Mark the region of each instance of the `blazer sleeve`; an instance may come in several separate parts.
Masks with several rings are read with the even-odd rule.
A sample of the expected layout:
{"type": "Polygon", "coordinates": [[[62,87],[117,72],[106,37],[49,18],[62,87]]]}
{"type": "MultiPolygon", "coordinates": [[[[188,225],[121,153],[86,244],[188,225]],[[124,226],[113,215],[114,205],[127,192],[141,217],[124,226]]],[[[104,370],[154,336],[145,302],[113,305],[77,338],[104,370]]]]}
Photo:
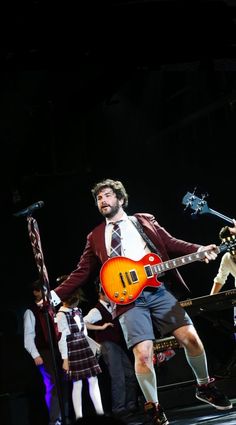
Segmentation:
{"type": "Polygon", "coordinates": [[[54,290],[59,297],[62,301],[66,299],[74,293],[77,289],[85,284],[97,274],[101,265],[101,263],[99,259],[92,248],[92,231],[87,237],[87,242],[84,250],[81,256],[76,268],[74,269],[66,280],[56,288],[54,290]]]}

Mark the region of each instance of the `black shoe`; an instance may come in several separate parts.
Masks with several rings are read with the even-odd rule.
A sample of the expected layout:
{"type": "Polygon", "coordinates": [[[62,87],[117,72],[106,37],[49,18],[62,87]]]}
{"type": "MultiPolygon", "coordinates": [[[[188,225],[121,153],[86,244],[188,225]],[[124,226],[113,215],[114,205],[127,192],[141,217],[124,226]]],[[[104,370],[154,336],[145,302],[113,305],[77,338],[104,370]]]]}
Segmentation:
{"type": "Polygon", "coordinates": [[[214,384],[215,379],[211,378],[210,382],[208,384],[198,385],[197,386],[196,394],[196,398],[215,407],[216,409],[221,410],[227,410],[232,408],[233,406],[229,399],[222,393],[219,390],[214,384]]]}
{"type": "Polygon", "coordinates": [[[144,410],[146,414],[150,417],[151,417],[152,423],[155,425],[169,425],[169,421],[168,421],[166,416],[163,410],[160,405],[152,402],[146,402],[144,406],[144,410]]]}

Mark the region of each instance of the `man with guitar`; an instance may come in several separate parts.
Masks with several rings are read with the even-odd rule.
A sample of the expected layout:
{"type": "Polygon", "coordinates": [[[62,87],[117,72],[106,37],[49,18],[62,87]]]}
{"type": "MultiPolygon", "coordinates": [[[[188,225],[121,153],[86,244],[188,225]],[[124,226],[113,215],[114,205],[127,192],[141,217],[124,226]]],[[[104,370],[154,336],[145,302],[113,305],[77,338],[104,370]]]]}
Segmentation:
{"type": "Polygon", "coordinates": [[[94,273],[100,273],[100,278],[104,291],[114,304],[113,317],[118,317],[121,325],[128,348],[133,350],[135,362],[135,373],[140,387],[146,401],[144,408],[146,413],[150,415],[154,425],[165,425],[170,424],[158,400],[157,382],[153,361],[153,344],[155,328],[162,336],[173,335],[185,351],[187,361],[192,369],[196,379],[196,396],[199,400],[208,403],[221,410],[231,409],[232,405],[229,399],[218,390],[214,384],[214,379],[209,377],[206,357],[204,348],[190,318],[170,290],[176,286],[186,285],[176,267],[195,261],[201,260],[207,263],[217,257],[219,249],[215,244],[203,246],[177,239],[169,233],[158,223],[153,215],[143,213],[139,213],[129,216],[125,213],[125,209],[128,205],[128,196],[123,184],[119,181],[108,179],[96,184],[92,190],[93,197],[100,213],[105,219],[102,223],[92,230],[88,236],[86,245],[77,267],[61,285],[51,292],[52,300],[55,305],[63,300],[80,286],[86,284],[94,273]],[[119,224],[121,239],[117,246],[117,257],[111,257],[112,235],[114,224],[119,224]]]}

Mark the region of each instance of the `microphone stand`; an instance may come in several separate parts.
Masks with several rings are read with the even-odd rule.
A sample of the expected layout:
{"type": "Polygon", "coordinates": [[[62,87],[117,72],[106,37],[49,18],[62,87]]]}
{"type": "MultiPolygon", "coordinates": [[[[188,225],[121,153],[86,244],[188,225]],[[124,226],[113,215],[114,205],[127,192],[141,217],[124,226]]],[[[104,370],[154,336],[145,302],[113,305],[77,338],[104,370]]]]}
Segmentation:
{"type": "Polygon", "coordinates": [[[50,322],[50,317],[48,309],[50,305],[54,313],[54,319],[56,322],[56,316],[55,309],[53,305],[50,290],[48,275],[46,267],[44,262],[44,258],[41,243],[39,230],[37,222],[31,215],[27,215],[28,229],[30,239],[33,250],[34,255],[39,274],[43,283],[42,288],[43,303],[48,332],[50,349],[52,357],[54,373],[55,377],[56,387],[58,398],[61,414],[62,425],[66,424],[64,404],[63,399],[57,364],[51,329],[50,322]],[[47,299],[46,301],[45,294],[45,288],[47,295],[47,299]],[[49,306],[47,305],[49,300],[49,306]]]}

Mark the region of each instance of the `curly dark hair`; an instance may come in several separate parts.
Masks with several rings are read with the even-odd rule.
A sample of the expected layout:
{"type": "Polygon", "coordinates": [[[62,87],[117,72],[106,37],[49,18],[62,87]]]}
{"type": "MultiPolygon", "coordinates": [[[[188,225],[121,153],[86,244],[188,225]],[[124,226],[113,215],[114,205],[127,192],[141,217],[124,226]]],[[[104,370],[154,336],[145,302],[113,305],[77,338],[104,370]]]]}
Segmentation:
{"type": "Polygon", "coordinates": [[[222,227],[219,233],[219,238],[222,240],[227,238],[231,236],[231,234],[228,226],[223,226],[225,227],[222,227]]]}
{"type": "Polygon", "coordinates": [[[123,206],[125,209],[128,205],[128,195],[121,181],[117,181],[110,179],[106,179],[102,181],[95,184],[95,185],[91,191],[94,198],[96,205],[97,203],[97,195],[105,188],[111,188],[116,195],[117,199],[122,200],[124,201],[123,206]]]}

